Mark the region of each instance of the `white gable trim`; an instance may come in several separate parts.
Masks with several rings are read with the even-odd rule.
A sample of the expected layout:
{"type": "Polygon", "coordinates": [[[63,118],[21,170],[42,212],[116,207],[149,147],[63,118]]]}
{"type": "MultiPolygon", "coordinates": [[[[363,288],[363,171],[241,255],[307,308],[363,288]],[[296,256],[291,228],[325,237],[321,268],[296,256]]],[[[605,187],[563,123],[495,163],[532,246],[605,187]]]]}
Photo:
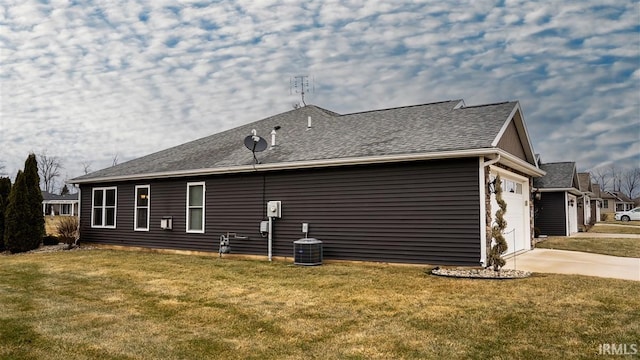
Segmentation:
{"type": "Polygon", "coordinates": [[[533,149],[526,125],[524,123],[523,116],[519,101],[518,101],[502,126],[500,130],[492,142],[490,146],[496,147],[512,120],[517,130],[522,144],[525,151],[525,154],[528,160],[534,163],[537,168],[538,164],[537,158],[533,149]],[[515,121],[515,115],[519,113],[519,121],[515,121]]]}

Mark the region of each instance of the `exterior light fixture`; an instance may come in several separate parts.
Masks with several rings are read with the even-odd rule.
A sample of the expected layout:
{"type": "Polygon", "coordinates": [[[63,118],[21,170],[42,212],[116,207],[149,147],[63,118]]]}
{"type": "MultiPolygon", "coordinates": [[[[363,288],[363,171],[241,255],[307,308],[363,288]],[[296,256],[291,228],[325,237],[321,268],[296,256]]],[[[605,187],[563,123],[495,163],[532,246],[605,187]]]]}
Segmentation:
{"type": "Polygon", "coordinates": [[[489,194],[495,194],[496,192],[496,188],[495,183],[496,185],[496,179],[498,178],[494,178],[492,181],[488,182],[488,188],[489,194]]]}

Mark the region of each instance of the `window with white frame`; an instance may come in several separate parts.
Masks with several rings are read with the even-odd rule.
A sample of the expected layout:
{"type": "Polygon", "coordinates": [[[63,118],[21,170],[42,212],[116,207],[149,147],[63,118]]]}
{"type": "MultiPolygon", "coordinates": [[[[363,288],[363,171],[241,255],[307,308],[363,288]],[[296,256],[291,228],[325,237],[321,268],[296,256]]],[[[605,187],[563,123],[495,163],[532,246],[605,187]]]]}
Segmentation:
{"type": "Polygon", "coordinates": [[[94,188],[92,196],[92,227],[97,228],[116,228],[117,193],[117,187],[105,187],[103,188],[94,188]]]}
{"type": "Polygon", "coordinates": [[[72,215],[71,212],[71,204],[61,204],[61,212],[60,210],[61,215],[72,215]]]}
{"type": "Polygon", "coordinates": [[[150,204],[150,185],[139,185],[135,187],[135,200],[134,223],[134,230],[139,231],[149,231],[150,204]]]}
{"type": "Polygon", "coordinates": [[[502,179],[502,188],[503,192],[522,194],[522,184],[521,184],[509,179],[502,179]]]}
{"type": "Polygon", "coordinates": [[[195,182],[193,183],[187,183],[187,232],[204,233],[205,205],[205,182],[195,182]]]}

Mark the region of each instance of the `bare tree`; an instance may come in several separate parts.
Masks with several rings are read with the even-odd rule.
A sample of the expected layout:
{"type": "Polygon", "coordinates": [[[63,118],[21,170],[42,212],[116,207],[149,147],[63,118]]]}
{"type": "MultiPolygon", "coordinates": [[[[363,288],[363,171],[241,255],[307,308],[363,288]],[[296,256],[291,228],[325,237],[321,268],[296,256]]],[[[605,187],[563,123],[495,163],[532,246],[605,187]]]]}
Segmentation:
{"type": "Polygon", "coordinates": [[[118,164],[118,153],[115,153],[113,157],[112,164],[112,166],[114,166],[118,164]]]}
{"type": "Polygon", "coordinates": [[[90,162],[82,162],[81,164],[83,168],[83,171],[85,175],[91,172],[91,167],[92,163],[90,162]]]}
{"type": "Polygon", "coordinates": [[[60,175],[60,171],[63,167],[59,158],[55,156],[49,156],[44,151],[39,155],[37,156],[38,162],[39,174],[41,179],[43,190],[53,194],[56,184],[56,180],[60,175]]]}
{"type": "Polygon", "coordinates": [[[0,176],[2,176],[7,175],[5,171],[5,166],[3,162],[4,161],[0,161],[0,176]]]}
{"type": "Polygon", "coordinates": [[[640,189],[640,168],[632,168],[623,172],[621,176],[622,190],[631,200],[636,196],[636,194],[640,189]]]}
{"type": "Polygon", "coordinates": [[[600,168],[591,171],[591,177],[593,182],[599,184],[601,189],[603,190],[603,191],[608,189],[608,186],[611,179],[610,180],[610,175],[608,169],[600,168]]]}
{"type": "Polygon", "coordinates": [[[615,164],[611,164],[608,168],[609,174],[611,178],[613,181],[613,191],[621,191],[622,177],[622,173],[621,169],[617,168],[615,164]]]}

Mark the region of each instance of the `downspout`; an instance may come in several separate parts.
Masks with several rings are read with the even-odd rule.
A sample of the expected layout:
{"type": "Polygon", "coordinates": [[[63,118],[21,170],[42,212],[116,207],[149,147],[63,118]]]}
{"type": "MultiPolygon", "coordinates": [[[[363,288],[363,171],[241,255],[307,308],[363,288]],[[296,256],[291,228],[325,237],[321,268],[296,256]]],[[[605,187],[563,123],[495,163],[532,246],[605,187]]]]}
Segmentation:
{"type": "Polygon", "coordinates": [[[498,153],[496,158],[484,163],[485,168],[486,167],[492,165],[496,163],[501,159],[501,155],[498,153]]]}
{"type": "Polygon", "coordinates": [[[75,243],[77,246],[80,241],[80,231],[81,225],[80,227],[81,221],[80,223],[81,209],[81,198],[82,200],[81,194],[81,190],[79,184],[78,187],[78,209],[77,207],[78,215],[78,219],[77,234],[76,232],[77,237],[75,243]]]}

